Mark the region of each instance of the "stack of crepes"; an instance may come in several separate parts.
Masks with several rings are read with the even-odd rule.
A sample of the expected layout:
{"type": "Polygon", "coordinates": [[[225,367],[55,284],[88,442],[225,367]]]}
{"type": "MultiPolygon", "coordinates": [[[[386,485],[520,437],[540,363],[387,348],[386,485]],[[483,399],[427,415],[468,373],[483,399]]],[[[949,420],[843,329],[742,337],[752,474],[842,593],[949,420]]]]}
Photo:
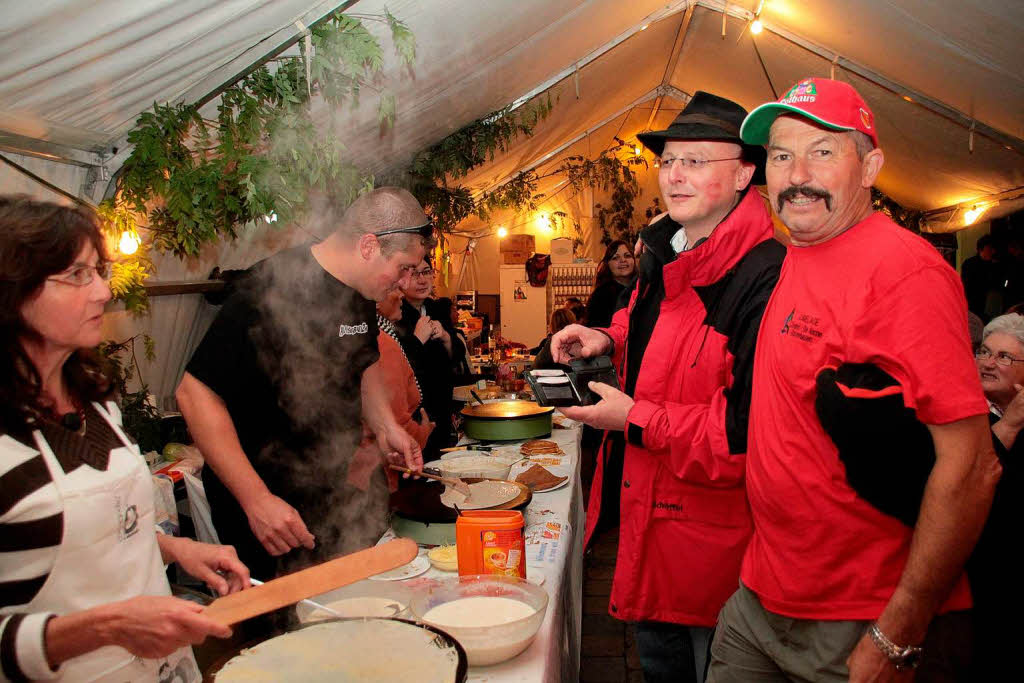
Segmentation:
{"type": "Polygon", "coordinates": [[[535,439],[523,443],[520,449],[521,454],[527,457],[543,455],[550,455],[557,456],[564,455],[564,452],[555,441],[535,439]]]}

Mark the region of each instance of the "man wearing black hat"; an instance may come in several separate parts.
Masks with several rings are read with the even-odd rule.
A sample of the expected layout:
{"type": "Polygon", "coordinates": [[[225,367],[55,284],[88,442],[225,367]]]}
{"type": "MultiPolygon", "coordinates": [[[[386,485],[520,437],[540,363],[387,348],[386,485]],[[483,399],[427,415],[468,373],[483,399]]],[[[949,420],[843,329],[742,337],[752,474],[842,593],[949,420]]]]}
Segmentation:
{"type": "Polygon", "coordinates": [[[590,385],[604,399],[594,406],[562,409],[568,416],[609,432],[598,462],[590,498],[586,538],[588,543],[598,524],[620,512],[620,540],[610,606],[612,616],[635,622],[639,653],[646,681],[702,680],[709,635],[722,605],[737,585],[740,563],[751,529],[744,486],[747,416],[750,400],[753,348],[762,313],[778,277],[784,250],[773,238],[773,226],[763,200],[750,185],[763,183],[764,155],[755,147],[742,145],[738,132],[746,111],[736,103],[699,91],[667,130],[640,134],[637,138],[660,158],[659,183],[669,213],[642,230],[639,280],[628,307],[617,312],[609,328],[597,330],[573,324],[554,336],[551,344],[556,361],[566,363],[574,353],[585,357],[613,354],[623,392],[602,384],[590,385]]]}

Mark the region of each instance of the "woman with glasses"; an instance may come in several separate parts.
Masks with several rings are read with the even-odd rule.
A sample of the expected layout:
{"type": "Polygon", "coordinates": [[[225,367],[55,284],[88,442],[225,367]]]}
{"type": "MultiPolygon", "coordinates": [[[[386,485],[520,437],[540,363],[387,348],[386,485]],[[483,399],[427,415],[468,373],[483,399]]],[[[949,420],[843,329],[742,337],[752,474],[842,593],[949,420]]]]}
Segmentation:
{"type": "Polygon", "coordinates": [[[584,324],[590,327],[609,327],[614,313],[629,304],[629,296],[636,279],[636,262],[631,246],[622,240],[615,240],[609,244],[597,269],[594,287],[587,304],[584,324]]]}
{"type": "Polygon", "coordinates": [[[453,406],[452,393],[455,383],[456,367],[465,355],[465,347],[454,330],[449,311],[441,310],[432,296],[434,284],[434,272],[428,254],[410,272],[409,279],[401,284],[404,297],[401,320],[396,324],[423,390],[423,405],[436,425],[423,451],[425,460],[438,458],[440,449],[454,445],[456,436],[452,423],[453,406]]]}
{"type": "Polygon", "coordinates": [[[92,350],[100,341],[104,306],[110,299],[109,268],[98,220],[93,212],[19,197],[0,197],[0,444],[0,680],[157,680],[160,670],[172,671],[186,682],[200,679],[189,646],[210,636],[227,637],[231,630],[204,616],[199,605],[171,597],[164,564],[173,561],[223,594],[247,587],[249,574],[230,547],[207,545],[155,533],[152,479],[137,446],[124,433],[116,404],[111,401],[112,383],[92,350]]]}
{"type": "Polygon", "coordinates": [[[974,620],[975,668],[973,680],[1007,680],[1009,671],[1017,672],[1005,654],[1017,646],[1018,619],[1024,611],[1024,594],[1019,587],[1019,564],[1010,561],[1010,549],[1018,544],[1024,512],[1024,482],[1022,478],[1024,438],[1019,435],[1024,427],[1024,316],[1010,313],[994,318],[984,328],[982,341],[974,354],[983,390],[989,403],[993,444],[1003,469],[986,526],[967,565],[967,570],[974,599],[974,620]]]}

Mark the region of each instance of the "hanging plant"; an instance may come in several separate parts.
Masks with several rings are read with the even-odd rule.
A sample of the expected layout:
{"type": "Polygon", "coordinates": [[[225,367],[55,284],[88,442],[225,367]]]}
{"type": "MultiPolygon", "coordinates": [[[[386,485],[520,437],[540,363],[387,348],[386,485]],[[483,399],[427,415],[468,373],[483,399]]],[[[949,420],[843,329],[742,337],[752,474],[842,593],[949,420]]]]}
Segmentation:
{"type": "Polygon", "coordinates": [[[302,214],[310,192],[319,189],[353,198],[372,185],[372,180],[341,156],[342,146],[331,129],[323,133],[313,120],[310,106],[313,95],[319,95],[331,111],[355,104],[367,89],[378,98],[378,117],[383,127],[394,123],[395,97],[374,87],[373,80],[383,69],[383,46],[363,23],[375,20],[387,24],[395,51],[403,65],[411,66],[415,58],[415,42],[408,28],[386,10],[382,15],[334,15],[310,29],[311,52],[300,42],[300,55],[274,58],[273,67],[262,65],[221,93],[215,120],[204,119],[195,104],[157,104],[139,117],[127,140],[135,146],[119,177],[115,198],[104,203],[101,211],[113,235],[143,227],[144,244],[137,255],[117,261],[111,287],[131,311],[145,310],[144,282],[153,269],[146,256],[149,246],[182,257],[197,255],[203,245],[237,237],[239,226],[272,215],[282,224],[302,214]]]}
{"type": "Polygon", "coordinates": [[[882,212],[898,224],[918,234],[922,233],[922,227],[925,223],[925,217],[923,212],[915,209],[908,209],[904,207],[877,188],[871,187],[872,206],[874,210],[882,212]]]}

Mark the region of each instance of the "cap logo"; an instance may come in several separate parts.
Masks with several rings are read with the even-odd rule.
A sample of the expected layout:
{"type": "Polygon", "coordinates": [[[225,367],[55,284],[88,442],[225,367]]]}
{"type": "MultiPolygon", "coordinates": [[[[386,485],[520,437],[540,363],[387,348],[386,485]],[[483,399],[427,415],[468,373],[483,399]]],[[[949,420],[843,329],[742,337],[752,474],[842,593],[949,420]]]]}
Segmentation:
{"type": "Polygon", "coordinates": [[[787,104],[795,102],[815,102],[817,93],[815,83],[811,80],[806,80],[794,85],[779,102],[783,104],[787,104]]]}
{"type": "Polygon", "coordinates": [[[872,128],[871,114],[865,108],[861,107],[859,110],[861,121],[868,130],[872,128]]]}

